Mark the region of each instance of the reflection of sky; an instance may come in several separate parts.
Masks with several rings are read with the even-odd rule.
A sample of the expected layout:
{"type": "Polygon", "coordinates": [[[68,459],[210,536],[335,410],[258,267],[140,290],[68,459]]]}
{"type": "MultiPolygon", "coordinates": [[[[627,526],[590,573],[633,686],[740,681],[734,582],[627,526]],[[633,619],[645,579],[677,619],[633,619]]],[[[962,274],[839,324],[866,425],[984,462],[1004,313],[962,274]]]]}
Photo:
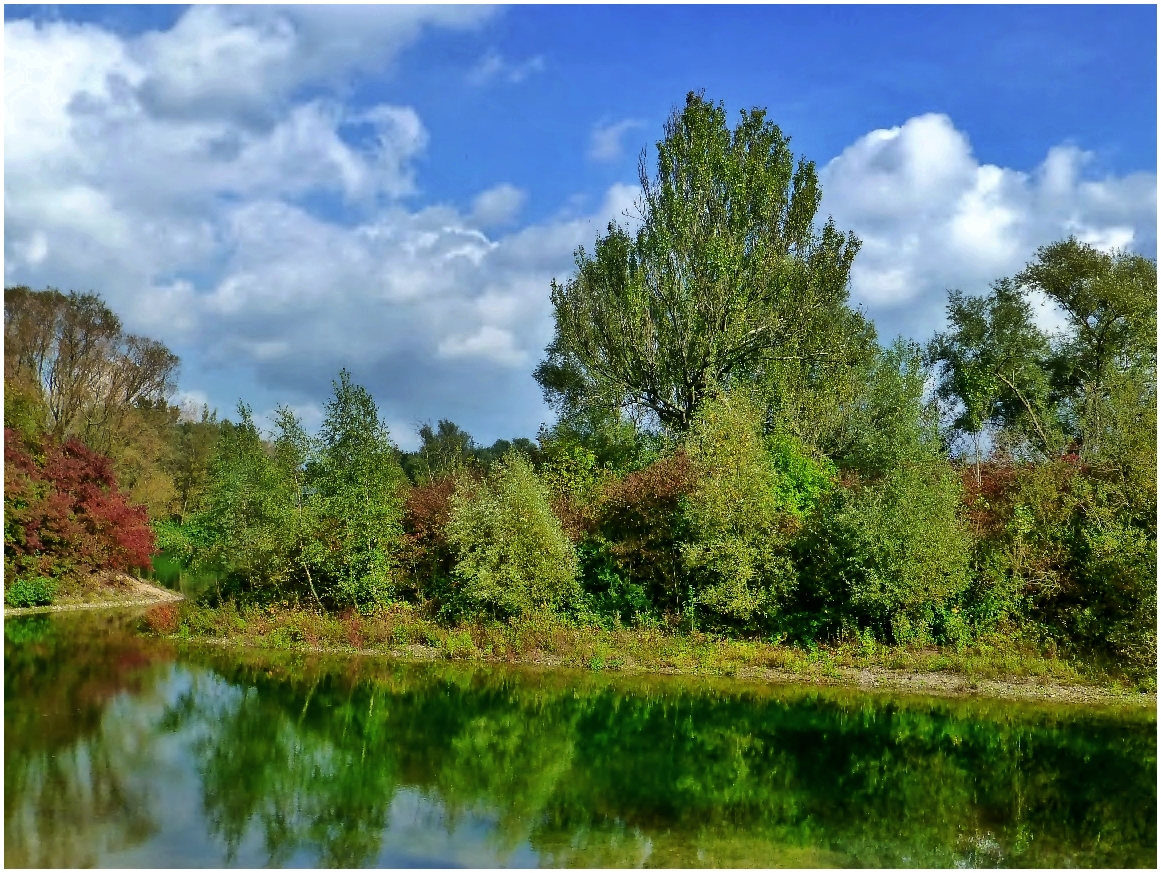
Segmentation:
{"type": "MultiPolygon", "coordinates": [[[[193,748],[204,732],[204,721],[172,732],[161,725],[166,710],[176,706],[181,697],[193,689],[200,704],[214,709],[239,697],[240,691],[208,671],[177,665],[138,696],[120,695],[107,711],[102,729],[105,736],[122,738],[122,746],[133,753],[121,760],[128,795],[145,803],[158,829],[143,843],[124,850],[104,853],[96,861],[102,867],[265,867],[269,862],[259,822],[251,821],[232,861],[227,863],[225,845],[210,835],[211,824],[204,815],[202,785],[193,748]]],[[[488,817],[470,812],[460,813],[449,831],[441,804],[415,789],[401,788],[395,793],[385,825],[381,849],[373,865],[379,868],[538,867],[538,857],[525,840],[512,852],[501,853],[488,843],[493,823],[488,817]]],[[[301,848],[280,865],[297,868],[318,866],[317,853],[301,848]]]]}

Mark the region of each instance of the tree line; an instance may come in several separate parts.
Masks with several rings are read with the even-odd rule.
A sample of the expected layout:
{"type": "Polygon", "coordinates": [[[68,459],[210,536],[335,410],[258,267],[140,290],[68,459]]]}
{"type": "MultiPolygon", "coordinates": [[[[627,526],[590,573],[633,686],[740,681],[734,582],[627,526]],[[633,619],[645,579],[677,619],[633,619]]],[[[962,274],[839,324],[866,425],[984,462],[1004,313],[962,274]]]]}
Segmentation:
{"type": "Polygon", "coordinates": [[[340,372],[319,433],[309,435],[289,408],[279,408],[272,433],[262,433],[243,404],[233,422],[167,404],[177,360],[162,345],[122,334],[117,320],[96,296],[10,288],[5,293],[6,579],[27,575],[27,537],[8,528],[9,449],[80,441],[106,456],[130,502],[147,506],[158,546],[186,566],[215,574],[214,597],[285,601],[329,609],[371,610],[402,599],[451,622],[550,610],[571,621],[658,625],[807,643],[857,636],[895,643],[963,644],[999,633],[1082,651],[1145,674],[1156,669],[1156,264],[1131,252],[1103,252],[1071,237],[1040,249],[1026,268],[979,295],[949,292],[947,328],[924,346],[900,339],[882,343],[871,320],[849,304],[849,276],[860,242],[817,216],[822,194],[814,164],[791,153],[788,137],[757,108],[730,127],[724,107],[692,92],[666,123],[652,172],[642,155],[637,214],[577,251],[572,276],[551,286],[556,332],[534,374],[558,417],[536,437],[480,446],[448,419],[421,428],[418,452],[399,451],[368,392],[340,372]],[[1049,335],[1032,318],[1036,297],[1056,305],[1066,328],[1049,335]]]}

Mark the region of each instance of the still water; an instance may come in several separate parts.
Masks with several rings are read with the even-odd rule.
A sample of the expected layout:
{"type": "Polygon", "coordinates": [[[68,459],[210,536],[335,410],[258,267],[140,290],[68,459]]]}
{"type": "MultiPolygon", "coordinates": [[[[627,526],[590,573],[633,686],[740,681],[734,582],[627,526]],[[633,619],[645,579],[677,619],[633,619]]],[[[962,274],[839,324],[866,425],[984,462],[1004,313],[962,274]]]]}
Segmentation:
{"type": "Polygon", "coordinates": [[[1156,717],[1154,711],[945,700],[721,681],[636,677],[224,651],[142,638],[133,614],[109,612],[5,619],[4,852],[6,866],[669,866],[1156,866],[1156,717]]]}

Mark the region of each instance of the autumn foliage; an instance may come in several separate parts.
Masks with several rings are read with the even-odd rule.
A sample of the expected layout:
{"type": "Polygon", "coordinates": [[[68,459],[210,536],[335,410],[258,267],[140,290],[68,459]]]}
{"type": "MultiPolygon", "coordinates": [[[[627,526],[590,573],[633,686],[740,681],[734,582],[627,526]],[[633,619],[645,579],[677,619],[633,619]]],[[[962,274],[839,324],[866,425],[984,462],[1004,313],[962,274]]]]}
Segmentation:
{"type": "Polygon", "coordinates": [[[117,484],[110,460],[73,438],[59,443],[46,436],[37,445],[25,445],[18,434],[6,427],[4,434],[5,497],[5,567],[7,576],[42,575],[54,577],[77,576],[102,570],[121,571],[149,568],[155,540],[144,507],[130,505],[117,484]]]}

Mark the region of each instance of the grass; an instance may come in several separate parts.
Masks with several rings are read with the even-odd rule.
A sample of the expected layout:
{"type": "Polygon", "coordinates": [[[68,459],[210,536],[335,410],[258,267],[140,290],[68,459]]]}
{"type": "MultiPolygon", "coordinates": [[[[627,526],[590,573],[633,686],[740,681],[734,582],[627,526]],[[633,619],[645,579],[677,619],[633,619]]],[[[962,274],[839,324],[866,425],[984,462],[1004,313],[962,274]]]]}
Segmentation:
{"type": "Polygon", "coordinates": [[[679,634],[655,628],[609,630],[571,624],[553,615],[537,615],[509,622],[475,621],[448,628],[406,604],[397,604],[366,617],[350,610],[340,615],[302,608],[225,605],[210,608],[187,601],[167,607],[149,620],[155,632],[187,640],[207,639],[262,648],[391,654],[418,657],[548,665],[596,671],[634,671],[750,677],[786,674],[816,681],[857,681],[859,673],[952,674],[970,690],[977,682],[994,680],[1062,686],[1084,686],[1118,694],[1155,690],[1155,681],[1136,682],[1091,664],[1039,651],[1035,646],[998,636],[958,648],[926,646],[886,646],[866,640],[811,648],[751,640],[731,639],[704,633],[679,634]]]}

